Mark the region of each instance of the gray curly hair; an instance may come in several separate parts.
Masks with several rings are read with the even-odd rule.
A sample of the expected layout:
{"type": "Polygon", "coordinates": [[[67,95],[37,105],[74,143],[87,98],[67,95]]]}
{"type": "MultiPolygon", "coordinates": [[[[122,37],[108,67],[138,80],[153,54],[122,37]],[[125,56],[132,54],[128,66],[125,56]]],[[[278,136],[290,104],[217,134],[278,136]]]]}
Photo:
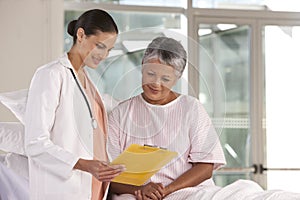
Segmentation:
{"type": "Polygon", "coordinates": [[[150,43],[146,49],[143,57],[142,62],[144,64],[148,62],[153,59],[158,59],[161,64],[163,64],[171,66],[177,71],[177,77],[180,78],[185,68],[187,60],[187,54],[181,43],[171,38],[165,37],[157,37],[150,43]]]}

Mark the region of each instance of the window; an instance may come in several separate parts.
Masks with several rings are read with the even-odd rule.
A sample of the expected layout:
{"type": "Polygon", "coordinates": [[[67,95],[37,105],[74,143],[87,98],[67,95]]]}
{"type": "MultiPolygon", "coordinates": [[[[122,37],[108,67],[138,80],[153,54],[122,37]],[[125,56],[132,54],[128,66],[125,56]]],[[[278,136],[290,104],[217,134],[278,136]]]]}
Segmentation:
{"type": "MultiPolygon", "coordinates": [[[[199,61],[200,91],[199,98],[211,117],[220,137],[227,163],[226,168],[247,168],[252,165],[251,158],[251,143],[250,118],[250,53],[251,49],[250,42],[250,36],[251,28],[247,25],[229,24],[219,23],[205,24],[201,23],[198,30],[199,50],[199,61]]],[[[224,174],[216,173],[215,180],[218,185],[226,185],[238,179],[251,179],[251,172],[237,172],[234,174],[224,174]]]]}
{"type": "Polygon", "coordinates": [[[282,1],[274,0],[193,0],[193,7],[202,8],[226,9],[236,9],[257,10],[263,10],[284,11],[293,11],[295,12],[300,11],[300,3],[299,1],[291,0],[282,1]]]}
{"type": "MultiPolygon", "coordinates": [[[[187,68],[180,82],[175,88],[179,92],[196,96],[202,102],[212,119],[220,138],[228,164],[224,170],[217,171],[214,176],[217,185],[223,186],[238,179],[252,179],[265,188],[280,189],[292,188],[288,184],[279,185],[277,180],[284,172],[286,180],[282,183],[290,183],[294,176],[299,176],[299,163],[282,166],[274,162],[279,154],[274,154],[282,143],[282,136],[278,131],[287,127],[292,128],[285,134],[290,136],[287,141],[297,141],[297,118],[292,111],[298,110],[297,81],[297,58],[296,54],[299,50],[299,25],[300,19],[299,13],[277,12],[272,12],[268,10],[282,10],[289,11],[299,9],[296,1],[259,0],[247,1],[243,0],[229,1],[221,0],[217,1],[199,0],[189,1],[146,1],[143,5],[139,5],[141,1],[70,1],[65,3],[65,24],[72,19],[76,18],[83,12],[77,10],[99,7],[105,7],[112,15],[116,21],[121,32],[114,49],[109,56],[96,71],[89,71],[94,81],[102,93],[107,93],[119,100],[126,99],[141,92],[141,58],[146,47],[153,38],[163,35],[176,38],[182,42],[188,51],[190,64],[187,68]],[[286,167],[296,169],[286,173],[281,170],[273,170],[280,167],[286,167]],[[267,173],[256,169],[252,166],[267,168],[267,173]],[[196,43],[196,47],[189,44],[188,40],[196,43]],[[278,24],[282,22],[290,22],[285,26],[278,24]],[[287,92],[286,88],[293,88],[292,93],[287,92]],[[279,110],[283,110],[283,115],[279,114],[279,110]],[[272,48],[275,43],[277,48],[272,48]],[[248,9],[245,13],[242,9],[248,9]]],[[[288,148],[280,158],[291,161],[298,156],[288,148]]],[[[65,50],[69,49],[72,44],[71,39],[65,34],[65,50]]]]}

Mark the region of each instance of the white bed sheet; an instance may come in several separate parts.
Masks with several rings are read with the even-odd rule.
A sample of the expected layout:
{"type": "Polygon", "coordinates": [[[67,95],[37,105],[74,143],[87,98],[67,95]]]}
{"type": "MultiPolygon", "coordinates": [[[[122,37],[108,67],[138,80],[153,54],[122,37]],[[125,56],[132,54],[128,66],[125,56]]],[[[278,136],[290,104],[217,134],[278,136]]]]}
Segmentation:
{"type": "MultiPolygon", "coordinates": [[[[256,183],[252,181],[248,180],[239,180],[224,187],[204,187],[200,190],[196,188],[186,188],[178,191],[170,195],[165,198],[167,200],[181,199],[190,200],[300,200],[300,193],[296,193],[280,190],[264,190],[256,183]]],[[[23,156],[9,153],[5,155],[0,155],[0,200],[25,200],[29,199],[28,169],[27,158],[23,156]]],[[[135,199],[129,197],[127,199],[135,199]]],[[[120,199],[117,196],[116,199],[120,199]]],[[[121,199],[124,200],[123,196],[121,199]]]]}
{"type": "Polygon", "coordinates": [[[5,159],[6,155],[0,155],[0,199],[3,200],[29,200],[29,187],[28,180],[22,176],[21,176],[11,169],[7,167],[5,163],[5,159]]]}
{"type": "Polygon", "coordinates": [[[231,184],[224,187],[207,188],[203,191],[199,191],[196,195],[186,199],[188,200],[300,200],[300,193],[296,193],[280,190],[264,190],[256,183],[252,181],[248,180],[238,180],[231,184]]]}
{"type": "MultiPolygon", "coordinates": [[[[189,190],[194,190],[194,188],[185,188],[186,192],[178,191],[170,195],[165,199],[170,199],[203,200],[300,200],[300,193],[295,193],[279,190],[264,190],[256,183],[252,181],[248,180],[239,180],[225,187],[207,187],[197,191],[196,193],[191,194],[189,190]]],[[[3,162],[0,162],[0,200],[29,200],[29,187],[28,180],[11,169],[6,166],[3,162]]],[[[0,161],[6,160],[0,157],[0,161]]]]}
{"type": "MultiPolygon", "coordinates": [[[[164,198],[164,200],[183,200],[181,199],[188,200],[300,200],[300,193],[295,193],[279,190],[264,190],[256,183],[252,181],[248,180],[239,180],[225,187],[212,186],[208,186],[200,188],[191,187],[182,189],[175,192],[171,194],[164,198]]],[[[114,195],[113,200],[133,200],[136,198],[132,195],[114,195]]]]}

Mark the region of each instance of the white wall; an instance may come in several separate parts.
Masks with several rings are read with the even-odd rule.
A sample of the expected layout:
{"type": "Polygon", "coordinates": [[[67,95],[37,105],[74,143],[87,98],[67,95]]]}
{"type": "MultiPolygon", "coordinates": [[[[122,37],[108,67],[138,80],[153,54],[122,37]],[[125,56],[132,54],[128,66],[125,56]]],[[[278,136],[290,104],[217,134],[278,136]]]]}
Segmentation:
{"type": "MultiPolygon", "coordinates": [[[[63,51],[63,35],[64,31],[63,22],[64,21],[63,0],[0,0],[0,74],[0,93],[12,91],[29,87],[30,81],[36,68],[60,56],[63,51]]],[[[0,121],[16,121],[13,115],[0,103],[0,121]]]]}

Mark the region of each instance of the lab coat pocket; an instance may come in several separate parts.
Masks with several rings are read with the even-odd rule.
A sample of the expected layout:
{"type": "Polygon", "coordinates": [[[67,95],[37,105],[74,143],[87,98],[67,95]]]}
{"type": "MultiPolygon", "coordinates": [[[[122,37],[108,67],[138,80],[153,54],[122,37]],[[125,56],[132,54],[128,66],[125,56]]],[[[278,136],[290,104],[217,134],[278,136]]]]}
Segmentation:
{"type": "Polygon", "coordinates": [[[58,197],[62,197],[66,195],[80,193],[81,177],[80,172],[78,171],[74,171],[73,170],[72,175],[69,179],[62,179],[62,178],[50,173],[46,173],[44,177],[44,183],[43,185],[45,186],[44,191],[45,189],[45,194],[51,196],[55,195],[58,197]]]}

